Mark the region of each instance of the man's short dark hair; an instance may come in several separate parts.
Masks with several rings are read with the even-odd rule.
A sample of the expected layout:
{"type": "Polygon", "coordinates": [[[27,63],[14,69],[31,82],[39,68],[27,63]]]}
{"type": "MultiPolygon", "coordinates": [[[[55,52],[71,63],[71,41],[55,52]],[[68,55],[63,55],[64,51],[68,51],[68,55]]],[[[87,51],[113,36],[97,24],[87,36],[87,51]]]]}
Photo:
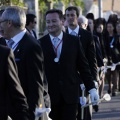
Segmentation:
{"type": "Polygon", "coordinates": [[[78,8],[74,6],[72,6],[68,7],[65,11],[65,14],[68,9],[68,11],[75,10],[76,12],[77,17],[79,17],[79,12],[78,8]]]}
{"type": "Polygon", "coordinates": [[[45,16],[50,13],[57,13],[59,16],[60,20],[64,19],[63,18],[63,14],[61,10],[57,9],[52,9],[47,11],[45,16]]]}
{"type": "Polygon", "coordinates": [[[37,17],[33,14],[27,14],[26,17],[26,26],[28,26],[30,22],[34,22],[34,18],[35,18],[37,17]]]}
{"type": "Polygon", "coordinates": [[[94,14],[92,13],[88,13],[86,16],[87,19],[92,19],[94,22],[94,14]]]}

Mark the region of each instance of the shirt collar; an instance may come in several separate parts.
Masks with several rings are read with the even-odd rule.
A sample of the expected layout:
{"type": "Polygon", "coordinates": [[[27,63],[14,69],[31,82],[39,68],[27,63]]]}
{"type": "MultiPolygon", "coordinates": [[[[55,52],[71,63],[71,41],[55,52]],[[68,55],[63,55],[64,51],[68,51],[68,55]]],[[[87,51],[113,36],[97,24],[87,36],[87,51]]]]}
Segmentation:
{"type": "Polygon", "coordinates": [[[77,27],[73,30],[68,27],[68,30],[69,34],[73,31],[77,33],[78,35],[79,29],[79,25],[77,25],[77,27]]]}
{"type": "Polygon", "coordinates": [[[16,44],[22,39],[26,32],[26,29],[24,29],[24,30],[16,35],[12,38],[11,38],[16,44]]]}
{"type": "MultiPolygon", "coordinates": [[[[63,37],[63,32],[61,31],[60,35],[56,37],[59,38],[61,41],[63,37]]],[[[52,42],[55,37],[50,34],[49,33],[51,40],[52,42]]]]}

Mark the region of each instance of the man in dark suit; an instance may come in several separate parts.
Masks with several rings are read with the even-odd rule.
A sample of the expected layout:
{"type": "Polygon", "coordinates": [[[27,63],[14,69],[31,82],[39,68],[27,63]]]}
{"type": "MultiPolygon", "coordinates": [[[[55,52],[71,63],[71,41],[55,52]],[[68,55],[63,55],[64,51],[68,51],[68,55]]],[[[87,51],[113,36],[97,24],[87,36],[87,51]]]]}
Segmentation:
{"type": "MultiPolygon", "coordinates": [[[[74,6],[72,6],[68,7],[65,11],[66,19],[68,23],[68,28],[66,29],[66,33],[68,33],[79,37],[80,42],[81,41],[85,54],[86,57],[88,61],[90,68],[91,73],[93,77],[93,79],[97,84],[96,79],[97,81],[97,64],[96,57],[95,44],[91,33],[86,30],[83,29],[79,27],[78,22],[79,13],[78,8],[74,6]]],[[[92,108],[89,108],[92,106],[88,106],[90,107],[88,108],[89,107],[85,108],[85,120],[91,120],[92,118],[92,108]]],[[[81,118],[81,105],[78,110],[78,120],[82,119],[81,118]]],[[[87,92],[87,97],[89,100],[89,95],[87,92]]],[[[81,88],[80,91],[81,93],[81,88]]]]}
{"type": "MultiPolygon", "coordinates": [[[[2,32],[0,27],[0,45],[5,45],[6,47],[6,42],[4,38],[2,36],[2,32]]],[[[4,11],[5,10],[0,10],[0,19],[2,15],[2,14],[4,11]]]]}
{"type": "Polygon", "coordinates": [[[1,45],[0,46],[0,120],[7,120],[8,114],[8,110],[12,110],[9,107],[9,105],[11,105],[13,110],[15,110],[15,112],[14,116],[10,117],[14,120],[28,120],[28,106],[27,101],[22,88],[20,84],[19,78],[18,78],[16,65],[14,60],[13,51],[8,48],[1,45]]]}
{"type": "Polygon", "coordinates": [[[43,82],[45,77],[44,73],[43,58],[43,54],[40,46],[35,39],[31,35],[26,32],[25,26],[26,20],[26,16],[24,10],[16,6],[14,7],[8,7],[3,13],[1,19],[2,20],[1,24],[1,28],[3,32],[3,36],[7,39],[9,40],[7,44],[13,49],[15,57],[15,59],[18,69],[18,74],[20,79],[21,85],[27,98],[27,100],[29,107],[30,120],[34,120],[35,118],[34,112],[36,107],[39,107],[40,104],[42,104],[42,107],[46,107],[44,105],[44,100],[43,95],[45,91],[44,88],[43,82]],[[12,37],[12,41],[11,39],[12,37]]]}
{"type": "Polygon", "coordinates": [[[5,45],[6,47],[6,42],[4,38],[1,36],[0,39],[0,45],[5,45]]]}
{"type": "Polygon", "coordinates": [[[45,69],[46,75],[48,82],[48,91],[50,95],[51,101],[51,110],[50,117],[54,120],[75,120],[76,118],[76,114],[77,104],[79,100],[79,81],[80,79],[78,75],[78,71],[81,75],[81,77],[85,85],[87,90],[91,95],[92,101],[98,100],[99,97],[96,91],[94,84],[93,79],[91,75],[88,63],[86,59],[82,48],[81,43],[77,37],[62,32],[62,28],[63,22],[62,20],[63,16],[62,11],[54,9],[46,12],[46,27],[49,33],[49,34],[43,37],[39,40],[42,47],[44,56],[45,64],[45,69]]]}
{"type": "Polygon", "coordinates": [[[37,23],[36,20],[36,16],[33,14],[27,14],[26,17],[26,28],[29,33],[35,38],[37,39],[37,36],[35,31],[34,30],[37,23]]]}

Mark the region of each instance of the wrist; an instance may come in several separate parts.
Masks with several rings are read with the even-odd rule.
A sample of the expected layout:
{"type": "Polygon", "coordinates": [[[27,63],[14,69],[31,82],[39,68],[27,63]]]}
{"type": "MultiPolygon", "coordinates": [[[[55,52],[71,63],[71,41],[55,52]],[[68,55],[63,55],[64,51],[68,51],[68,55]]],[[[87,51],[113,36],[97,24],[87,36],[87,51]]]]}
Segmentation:
{"type": "Polygon", "coordinates": [[[92,92],[96,92],[96,90],[97,89],[93,88],[88,91],[91,95],[92,92]]]}

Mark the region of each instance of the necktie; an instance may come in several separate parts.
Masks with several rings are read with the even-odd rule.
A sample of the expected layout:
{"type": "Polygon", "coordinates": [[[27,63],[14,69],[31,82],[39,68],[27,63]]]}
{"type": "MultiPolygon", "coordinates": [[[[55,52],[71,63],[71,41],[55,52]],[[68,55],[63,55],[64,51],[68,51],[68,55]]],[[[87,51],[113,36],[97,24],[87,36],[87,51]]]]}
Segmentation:
{"type": "Polygon", "coordinates": [[[56,37],[53,39],[54,43],[54,47],[58,47],[57,46],[59,42],[58,43],[59,39],[59,38],[56,37]]]}
{"type": "Polygon", "coordinates": [[[77,36],[77,33],[74,31],[73,31],[69,34],[76,36],[77,36]]]}
{"type": "Polygon", "coordinates": [[[57,58],[61,57],[60,56],[60,45],[62,41],[60,41],[60,39],[56,37],[53,39],[54,43],[54,48],[56,55],[57,58]]]}
{"type": "Polygon", "coordinates": [[[15,42],[11,39],[10,39],[7,44],[8,46],[8,47],[12,48],[12,46],[14,43],[15,42]]]}

